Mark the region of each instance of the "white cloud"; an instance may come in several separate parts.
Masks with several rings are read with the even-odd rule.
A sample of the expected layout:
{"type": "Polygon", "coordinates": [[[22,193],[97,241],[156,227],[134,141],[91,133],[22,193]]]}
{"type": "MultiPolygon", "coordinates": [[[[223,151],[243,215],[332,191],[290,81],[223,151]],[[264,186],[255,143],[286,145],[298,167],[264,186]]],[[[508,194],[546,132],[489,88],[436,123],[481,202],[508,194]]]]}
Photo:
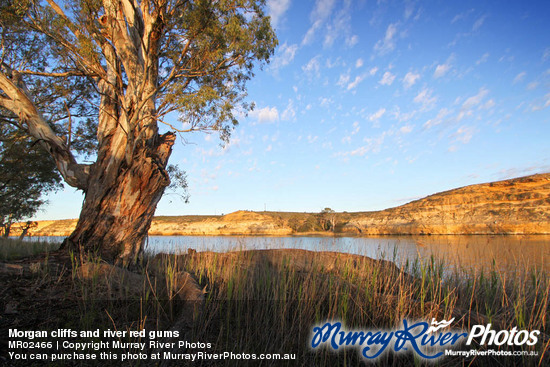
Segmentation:
{"type": "Polygon", "coordinates": [[[359,41],[359,37],[356,35],[351,35],[353,36],[348,36],[345,41],[347,46],[351,48],[352,47],[356,45],[359,41]]]}
{"type": "Polygon", "coordinates": [[[315,6],[311,14],[311,17],[312,21],[321,20],[323,20],[327,18],[331,15],[333,9],[336,2],[336,0],[316,0],[315,6]]]}
{"type": "Polygon", "coordinates": [[[315,6],[310,15],[310,19],[312,24],[304,36],[302,40],[302,45],[306,45],[311,43],[315,37],[315,33],[319,30],[325,21],[329,18],[333,11],[334,6],[336,2],[335,0],[316,0],[315,6]]]}
{"type": "Polygon", "coordinates": [[[420,91],[414,99],[415,104],[416,103],[421,104],[423,109],[431,109],[437,100],[437,97],[433,96],[432,95],[432,91],[426,88],[425,88],[421,91],[420,91]]]}
{"type": "Polygon", "coordinates": [[[310,144],[314,143],[318,140],[318,136],[315,136],[309,135],[308,134],[307,139],[310,144]]]}
{"type": "Polygon", "coordinates": [[[486,103],[481,106],[479,107],[487,110],[493,108],[496,104],[494,100],[492,99],[491,99],[486,102],[486,103]]]}
{"type": "Polygon", "coordinates": [[[465,144],[469,143],[473,136],[475,132],[475,130],[473,127],[461,126],[462,127],[458,128],[456,132],[452,135],[455,139],[455,141],[465,144]]]}
{"type": "Polygon", "coordinates": [[[361,75],[356,77],[353,82],[349,83],[347,87],[347,90],[350,90],[356,88],[358,84],[362,82],[365,77],[365,75],[361,75]]]}
{"type": "Polygon", "coordinates": [[[379,110],[369,116],[369,121],[370,121],[374,122],[378,120],[385,114],[386,110],[385,108],[380,108],[379,110]]]}
{"type": "Polygon", "coordinates": [[[433,76],[437,79],[438,78],[442,77],[450,70],[451,66],[450,64],[446,63],[444,64],[437,65],[433,76]]]}
{"type": "Polygon", "coordinates": [[[306,45],[310,44],[313,40],[316,32],[318,28],[319,29],[322,24],[322,21],[318,20],[319,21],[314,22],[310,28],[308,30],[304,36],[302,40],[302,45],[306,45]]]}
{"type": "Polygon", "coordinates": [[[356,60],[355,67],[358,68],[362,67],[364,64],[364,62],[362,58],[360,58],[356,60]]]}
{"type": "Polygon", "coordinates": [[[532,103],[531,106],[531,111],[536,112],[534,111],[539,111],[544,109],[550,107],[550,92],[543,97],[542,102],[532,103]]]}
{"type": "Polygon", "coordinates": [[[516,76],[513,81],[513,84],[515,84],[523,81],[526,75],[526,72],[524,71],[516,75],[516,76]]]}
{"type": "Polygon", "coordinates": [[[434,72],[433,77],[437,79],[438,78],[442,77],[447,74],[450,69],[452,68],[452,61],[453,63],[455,57],[454,54],[451,54],[444,64],[438,64],[434,72]]]}
{"type": "Polygon", "coordinates": [[[295,44],[291,45],[285,43],[277,49],[277,53],[274,57],[270,65],[270,69],[277,71],[281,68],[288,65],[293,61],[298,50],[298,45],[295,44]]]}
{"type": "Polygon", "coordinates": [[[409,2],[408,4],[407,2],[404,13],[404,17],[405,19],[409,19],[412,15],[414,11],[414,4],[409,2]]]}
{"type": "Polygon", "coordinates": [[[348,84],[350,79],[350,75],[347,73],[345,74],[341,74],[339,77],[339,79],[336,84],[339,86],[343,87],[347,85],[348,84]]]}
{"type": "Polygon", "coordinates": [[[396,76],[390,72],[388,71],[386,71],[383,75],[381,80],[378,82],[382,85],[391,85],[395,79],[396,76]]]}
{"type": "Polygon", "coordinates": [[[281,119],[284,120],[294,120],[296,115],[296,112],[295,112],[293,100],[289,100],[289,102],[286,109],[283,112],[281,116],[281,119]]]}
{"type": "Polygon", "coordinates": [[[423,126],[424,128],[428,129],[434,126],[438,125],[442,123],[444,118],[450,114],[450,111],[446,108],[441,108],[436,117],[427,121],[423,126]]]}
{"type": "Polygon", "coordinates": [[[399,131],[402,134],[406,134],[411,133],[413,129],[413,125],[409,125],[409,124],[400,128],[399,131]]]}
{"type": "Polygon", "coordinates": [[[462,106],[463,109],[470,109],[480,104],[485,96],[490,92],[488,90],[484,88],[480,88],[479,92],[475,95],[466,99],[462,106]]]}
{"type": "Polygon", "coordinates": [[[370,76],[374,76],[377,72],[378,71],[378,67],[374,67],[369,70],[369,74],[370,76]]]}
{"type": "Polygon", "coordinates": [[[323,107],[327,107],[334,102],[333,101],[331,98],[329,98],[323,97],[319,99],[320,101],[320,106],[323,107]]]}
{"type": "Polygon", "coordinates": [[[366,138],[363,140],[367,143],[365,145],[350,151],[340,152],[336,153],[335,156],[342,157],[346,159],[352,156],[364,157],[367,158],[366,155],[371,152],[376,154],[380,152],[381,150],[386,136],[389,135],[388,132],[384,132],[375,138],[366,138]]]}
{"type": "Polygon", "coordinates": [[[456,22],[465,18],[475,10],[473,9],[471,9],[467,11],[462,13],[457,14],[453,19],[452,18],[451,24],[453,24],[456,22]]]}
{"type": "Polygon", "coordinates": [[[486,16],[481,16],[483,17],[478,18],[473,25],[472,30],[473,31],[477,31],[483,24],[486,18],[486,16]]]}
{"type": "Polygon", "coordinates": [[[289,0],[267,0],[267,7],[268,11],[267,11],[271,18],[273,27],[277,29],[279,22],[282,18],[288,9],[290,5],[291,1],[289,0]]]}
{"type": "Polygon", "coordinates": [[[408,72],[403,79],[403,85],[405,89],[407,89],[414,85],[419,78],[420,78],[420,74],[411,72],[408,72]]]}
{"type": "Polygon", "coordinates": [[[320,61],[319,63],[320,56],[318,55],[313,58],[305,65],[302,68],[303,71],[309,74],[316,75],[318,75],[320,70],[320,61]]]}
{"type": "Polygon", "coordinates": [[[324,47],[330,47],[338,38],[343,37],[345,42],[348,47],[353,47],[358,41],[358,36],[355,35],[351,36],[351,12],[350,1],[340,2],[338,3],[343,3],[343,6],[333,17],[331,24],[327,24],[325,37],[324,42],[324,47]]]}
{"type": "Polygon", "coordinates": [[[543,51],[542,60],[543,61],[548,61],[546,60],[550,59],[550,47],[548,48],[547,48],[543,51]]]}
{"type": "Polygon", "coordinates": [[[257,119],[259,123],[269,123],[274,122],[279,120],[279,113],[276,107],[266,107],[257,110],[253,110],[250,114],[251,116],[256,118],[257,119]]]}
{"type": "Polygon", "coordinates": [[[536,89],[539,85],[539,82],[537,81],[532,81],[534,82],[530,82],[527,86],[526,89],[528,90],[532,90],[536,89]]]}
{"type": "Polygon", "coordinates": [[[481,58],[476,61],[476,64],[479,65],[486,62],[488,59],[490,55],[487,51],[486,53],[484,53],[481,57],[481,58]]]}
{"type": "Polygon", "coordinates": [[[393,110],[392,113],[394,119],[400,122],[406,122],[411,120],[417,113],[416,109],[409,112],[403,113],[402,113],[399,107],[399,106],[396,105],[393,110]]]}
{"type": "Polygon", "coordinates": [[[395,49],[395,37],[397,33],[397,25],[398,24],[394,23],[389,25],[386,31],[384,38],[378,41],[374,46],[374,50],[381,55],[387,54],[395,49]]]}

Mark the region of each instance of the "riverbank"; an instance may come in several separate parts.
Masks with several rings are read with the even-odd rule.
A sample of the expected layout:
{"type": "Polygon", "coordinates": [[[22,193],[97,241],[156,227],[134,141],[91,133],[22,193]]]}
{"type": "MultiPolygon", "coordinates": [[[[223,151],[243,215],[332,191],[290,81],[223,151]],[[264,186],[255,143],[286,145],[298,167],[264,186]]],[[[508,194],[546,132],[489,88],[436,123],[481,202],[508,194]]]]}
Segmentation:
{"type": "MultiPolygon", "coordinates": [[[[186,341],[190,344],[183,348],[158,348],[147,343],[143,350],[132,348],[107,350],[111,353],[141,353],[145,356],[140,365],[158,365],[152,356],[159,352],[176,354],[201,352],[222,354],[226,352],[256,354],[272,353],[292,356],[292,360],[265,361],[266,366],[310,366],[359,365],[364,361],[359,348],[344,347],[336,353],[328,346],[310,349],[313,326],[337,319],[348,329],[387,330],[403,327],[403,320],[452,320],[452,329],[468,332],[474,326],[491,324],[492,330],[540,330],[535,345],[512,346],[505,344],[491,347],[500,351],[523,351],[538,355],[509,357],[488,356],[482,357],[445,356],[437,361],[437,365],[531,366],[546,365],[549,361],[550,322],[549,318],[550,280],[546,273],[525,271],[524,278],[506,276],[490,269],[467,277],[459,273],[443,276],[446,264],[442,262],[411,263],[404,272],[390,262],[355,255],[297,250],[254,250],[225,253],[200,252],[177,256],[164,254],[146,259],[137,270],[129,271],[106,264],[92,257],[76,258],[66,253],[55,252],[0,264],[0,280],[4,286],[0,290],[0,326],[2,332],[0,360],[14,366],[26,366],[25,361],[8,360],[6,335],[8,329],[31,330],[84,330],[153,331],[165,336],[156,339],[165,345],[186,341]]],[[[386,352],[375,360],[381,365],[403,366],[428,364],[410,350],[406,352],[386,352]]],[[[486,351],[491,348],[477,338],[471,346],[448,346],[444,349],[486,351]]],[[[212,366],[212,361],[204,359],[193,362],[178,361],[181,365],[212,366]]],[[[116,360],[102,360],[101,365],[134,365],[116,360]]],[[[124,338],[123,342],[138,343],[147,341],[138,336],[124,338]]],[[[219,366],[235,366],[235,360],[226,359],[216,361],[219,366]]],[[[240,366],[257,366],[259,361],[240,359],[240,366]]],[[[87,353],[99,355],[100,351],[88,348],[87,353]]],[[[22,355],[33,350],[16,350],[22,355]]],[[[86,337],[71,340],[86,342],[86,337]]],[[[169,359],[159,365],[169,364],[169,359]]],[[[98,365],[88,361],[86,365],[98,365]]]]}
{"type": "MultiPolygon", "coordinates": [[[[214,216],[155,216],[148,235],[181,236],[278,236],[301,235],[328,236],[336,235],[357,236],[388,235],[433,235],[502,234],[521,235],[550,234],[550,173],[469,186],[432,195],[398,207],[375,212],[337,213],[330,211],[315,213],[237,211],[226,215],[214,216]]],[[[52,221],[38,221],[36,226],[29,231],[30,236],[68,236],[75,229],[77,219],[52,221]]],[[[19,235],[18,226],[14,225],[12,231],[13,236],[19,235]]]]}

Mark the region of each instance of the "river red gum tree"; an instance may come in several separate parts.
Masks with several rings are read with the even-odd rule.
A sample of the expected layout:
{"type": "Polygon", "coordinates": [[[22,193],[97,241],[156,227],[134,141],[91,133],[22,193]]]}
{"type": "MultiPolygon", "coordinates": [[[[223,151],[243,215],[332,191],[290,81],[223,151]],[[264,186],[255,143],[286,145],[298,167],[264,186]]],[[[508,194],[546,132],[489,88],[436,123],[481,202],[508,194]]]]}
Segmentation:
{"type": "MultiPolygon", "coordinates": [[[[105,259],[126,264],[134,262],[141,251],[157,205],[170,181],[167,165],[177,133],[205,130],[217,130],[225,141],[236,122],[235,111],[246,111],[251,107],[244,102],[246,81],[252,76],[254,64],[268,61],[276,45],[276,38],[264,13],[262,1],[242,0],[215,1],[155,0],[84,0],[63,4],[52,1],[29,1],[19,0],[2,8],[3,55],[0,76],[0,106],[17,126],[36,139],[52,156],[66,183],[84,191],[85,197],[77,228],[65,242],[65,247],[99,253],[105,259]],[[43,113],[37,100],[43,95],[44,85],[53,86],[61,80],[69,84],[84,80],[92,90],[89,103],[96,111],[97,145],[94,164],[85,165],[78,162],[70,147],[70,138],[60,136],[56,124],[70,120],[66,134],[71,135],[71,117],[78,114],[67,107],[66,120],[51,121],[51,114],[43,113]],[[170,112],[177,112],[181,120],[178,128],[171,123],[171,132],[159,135],[159,125],[170,112]],[[29,44],[41,43],[42,62],[33,62],[32,52],[21,52],[21,37],[29,44]]],[[[63,93],[58,93],[57,103],[63,99],[63,93]]]]}

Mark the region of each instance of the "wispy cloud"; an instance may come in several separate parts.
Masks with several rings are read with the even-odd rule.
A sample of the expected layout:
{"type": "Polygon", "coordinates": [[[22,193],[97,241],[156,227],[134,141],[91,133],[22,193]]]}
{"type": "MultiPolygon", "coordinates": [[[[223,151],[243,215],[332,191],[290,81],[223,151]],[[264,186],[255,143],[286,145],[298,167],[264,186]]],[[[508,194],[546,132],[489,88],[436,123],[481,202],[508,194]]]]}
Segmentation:
{"type": "Polygon", "coordinates": [[[399,133],[403,134],[407,134],[412,132],[414,127],[413,125],[408,124],[404,126],[403,126],[399,129],[399,133]]]}
{"type": "Polygon", "coordinates": [[[384,38],[380,40],[374,45],[374,49],[379,55],[383,55],[389,53],[395,49],[395,40],[397,32],[397,23],[393,23],[388,26],[384,38]]]}
{"type": "Polygon", "coordinates": [[[347,90],[351,90],[356,88],[357,87],[359,83],[361,83],[366,76],[367,75],[359,75],[361,76],[357,76],[352,82],[347,85],[347,90]]]}
{"type": "Polygon", "coordinates": [[[516,84],[522,82],[527,74],[525,71],[521,71],[523,72],[518,73],[514,79],[513,82],[513,84],[516,84]]]}
{"type": "Polygon", "coordinates": [[[423,88],[417,95],[413,100],[415,103],[420,104],[422,105],[422,109],[425,110],[431,109],[435,104],[437,100],[437,96],[432,96],[432,90],[431,90],[427,88],[423,88]]]}
{"type": "Polygon", "coordinates": [[[302,45],[306,45],[310,44],[313,40],[317,31],[321,26],[322,24],[322,20],[318,20],[313,23],[304,36],[302,40],[302,45]]]}
{"type": "Polygon", "coordinates": [[[481,104],[484,98],[488,95],[489,91],[485,88],[480,88],[477,94],[466,99],[462,105],[460,110],[456,118],[457,123],[467,117],[473,116],[473,109],[481,104]]]}
{"type": "Polygon", "coordinates": [[[271,18],[272,24],[276,29],[278,27],[279,23],[290,6],[292,0],[268,0],[267,3],[268,14],[271,18]]]}
{"type": "Polygon", "coordinates": [[[320,66],[321,68],[320,61],[320,55],[318,55],[310,59],[310,60],[306,65],[302,66],[302,70],[306,73],[311,76],[319,76],[320,66]]]}
{"type": "Polygon", "coordinates": [[[385,108],[380,108],[379,110],[374,113],[370,115],[369,116],[369,121],[374,122],[378,121],[381,117],[385,114],[386,110],[385,108]]]}
{"type": "Polygon", "coordinates": [[[416,81],[420,79],[420,74],[411,72],[408,72],[403,79],[403,85],[405,89],[407,89],[413,86],[416,82],[416,81]]]}
{"type": "Polygon", "coordinates": [[[439,66],[438,64],[434,73],[434,78],[439,78],[445,75],[451,67],[449,64],[440,64],[439,66]]]}
{"type": "Polygon", "coordinates": [[[275,107],[265,107],[260,109],[254,110],[249,115],[257,119],[258,123],[271,123],[279,120],[279,113],[277,108],[275,107]]]}
{"type": "Polygon", "coordinates": [[[484,98],[490,92],[485,88],[480,88],[480,89],[477,94],[466,99],[462,106],[463,109],[471,109],[476,106],[480,104],[484,98]]]}
{"type": "MultiPolygon", "coordinates": [[[[306,45],[311,43],[314,39],[317,32],[330,17],[333,12],[336,2],[336,0],[316,0],[315,5],[310,15],[311,25],[302,40],[302,45],[306,45]]],[[[325,42],[331,42],[327,41],[325,38],[325,42]]]]}
{"type": "Polygon", "coordinates": [[[366,144],[362,146],[355,149],[349,151],[339,152],[334,155],[337,157],[341,157],[347,160],[350,157],[363,157],[368,158],[367,153],[379,153],[381,150],[386,137],[389,134],[386,132],[384,132],[378,136],[374,138],[365,138],[364,141],[366,144]]]}
{"type": "Polygon", "coordinates": [[[449,115],[451,111],[450,110],[446,108],[442,108],[438,113],[435,118],[429,120],[424,123],[423,127],[427,129],[442,124],[445,118],[449,115]]]}
{"type": "Polygon", "coordinates": [[[288,104],[286,108],[283,112],[280,119],[288,121],[294,120],[296,116],[296,112],[294,107],[294,103],[292,99],[290,99],[288,104]]]}
{"type": "Polygon", "coordinates": [[[550,93],[548,93],[541,99],[531,104],[531,111],[534,112],[542,110],[547,108],[550,107],[550,93]]]}
{"type": "Polygon", "coordinates": [[[297,44],[288,45],[287,43],[283,43],[277,50],[277,52],[272,61],[270,65],[272,70],[277,71],[281,68],[286,66],[292,63],[299,48],[297,44]]]}
{"type": "Polygon", "coordinates": [[[486,16],[481,16],[483,17],[478,18],[474,23],[472,27],[472,31],[476,31],[480,29],[483,24],[486,18],[486,16]]]}
{"type": "Polygon", "coordinates": [[[526,175],[530,175],[538,173],[546,173],[550,172],[550,165],[546,159],[544,161],[533,164],[527,167],[520,168],[516,167],[505,169],[500,170],[494,174],[497,178],[502,180],[507,179],[519,177],[526,175]]]}
{"type": "Polygon", "coordinates": [[[386,71],[379,82],[379,84],[384,85],[390,86],[394,81],[396,77],[395,75],[388,71],[386,71]]]}
{"type": "Polygon", "coordinates": [[[476,64],[479,65],[483,63],[487,62],[490,55],[487,51],[486,53],[484,53],[481,57],[481,58],[476,61],[476,64]]]}
{"type": "Polygon", "coordinates": [[[468,126],[462,126],[457,129],[457,131],[452,135],[455,139],[455,141],[465,144],[469,143],[473,136],[475,132],[475,128],[468,126]]]}
{"type": "Polygon", "coordinates": [[[470,14],[475,10],[473,9],[469,9],[468,11],[460,13],[454,16],[452,20],[451,19],[451,24],[453,24],[457,22],[466,18],[470,14]]]}
{"type": "Polygon", "coordinates": [[[342,8],[338,10],[332,18],[332,21],[327,24],[326,28],[326,32],[323,44],[325,48],[331,47],[338,38],[345,38],[345,43],[348,47],[352,47],[359,42],[359,36],[351,34],[351,11],[350,2],[346,0],[343,4],[342,8]]]}

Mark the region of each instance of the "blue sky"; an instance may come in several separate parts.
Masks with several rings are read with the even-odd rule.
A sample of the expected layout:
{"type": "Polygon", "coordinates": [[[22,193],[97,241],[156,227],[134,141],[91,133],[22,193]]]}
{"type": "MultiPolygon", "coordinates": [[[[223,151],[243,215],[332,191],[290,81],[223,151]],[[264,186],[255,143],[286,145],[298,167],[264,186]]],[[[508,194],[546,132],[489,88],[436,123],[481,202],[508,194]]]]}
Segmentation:
{"type": "MultiPolygon", "coordinates": [[[[388,208],[434,193],[466,185],[550,171],[550,3],[543,1],[403,1],[269,0],[267,6],[279,39],[279,46],[270,64],[259,70],[248,85],[249,101],[256,103],[256,109],[240,122],[228,146],[222,148],[216,135],[198,133],[179,140],[171,159],[188,172],[190,203],[185,205],[175,195],[165,195],[157,209],[157,215],[220,214],[238,210],[319,211],[327,206],[339,211],[362,211],[388,208]]],[[[77,218],[83,195],[70,188],[49,197],[50,202],[35,219],[77,218]]]]}

